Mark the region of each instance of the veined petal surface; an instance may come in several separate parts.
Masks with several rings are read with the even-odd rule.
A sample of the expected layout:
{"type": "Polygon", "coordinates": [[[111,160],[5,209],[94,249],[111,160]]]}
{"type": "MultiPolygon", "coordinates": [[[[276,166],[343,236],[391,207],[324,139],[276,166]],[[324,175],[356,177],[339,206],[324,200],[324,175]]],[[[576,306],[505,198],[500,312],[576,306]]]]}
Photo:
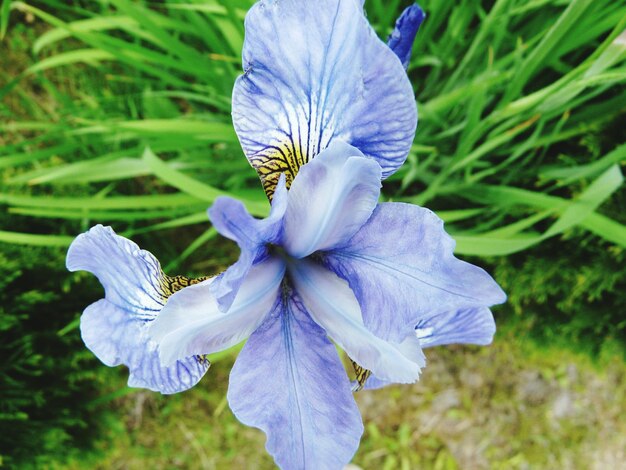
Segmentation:
{"type": "Polygon", "coordinates": [[[416,327],[416,334],[423,348],[449,344],[464,344],[487,345],[491,343],[496,330],[495,322],[491,311],[486,307],[468,308],[442,313],[419,321],[416,327]]]}
{"type": "Polygon", "coordinates": [[[259,326],[275,304],[285,272],[285,263],[280,259],[271,257],[252,267],[241,286],[230,309],[226,313],[220,310],[208,282],[189,287],[173,295],[168,301],[161,314],[150,326],[149,335],[159,346],[161,362],[167,365],[182,357],[214,353],[231,347],[246,339],[259,326]]]}
{"type": "Polygon", "coordinates": [[[349,283],[361,306],[365,325],[381,338],[399,341],[405,337],[407,329],[416,326],[419,321],[441,313],[467,308],[477,308],[502,303],[507,297],[496,283],[483,269],[455,258],[453,254],[455,242],[443,229],[443,222],[432,212],[414,205],[399,203],[380,203],[368,221],[346,245],[325,254],[325,264],[349,283]]]}
{"type": "Polygon", "coordinates": [[[219,233],[237,243],[241,251],[238,261],[217,277],[211,285],[212,291],[218,302],[221,311],[227,311],[232,304],[243,281],[254,263],[267,255],[267,244],[279,244],[282,235],[283,219],[287,206],[288,195],[285,183],[285,176],[281,175],[272,204],[270,214],[267,218],[259,220],[254,218],[240,201],[227,197],[218,198],[208,212],[213,225],[219,233]]]}
{"type": "MultiPolygon", "coordinates": [[[[487,345],[491,343],[496,330],[496,326],[491,311],[486,307],[463,309],[442,313],[420,320],[415,328],[415,334],[419,340],[421,347],[426,348],[442,345],[453,344],[464,344],[487,345]]],[[[391,384],[389,380],[384,380],[372,375],[367,380],[363,389],[377,389],[391,384]]]]}
{"type": "Polygon", "coordinates": [[[385,178],[396,171],[406,158],[414,137],[417,121],[417,110],[411,85],[399,59],[376,35],[364,16],[361,2],[357,0],[261,0],[251,8],[246,18],[243,54],[244,73],[236,82],[233,94],[233,122],[243,148],[250,162],[260,175],[267,193],[271,196],[279,175],[286,172],[288,187],[301,167],[337,138],[349,143],[380,163],[385,178]]]}
{"type": "Polygon", "coordinates": [[[348,378],[335,349],[321,328],[312,321],[300,299],[292,292],[283,295],[263,324],[252,334],[238,357],[230,375],[228,394],[229,405],[237,418],[245,424],[259,428],[267,434],[266,448],[282,469],[340,469],[349,462],[357,449],[363,429],[360,414],[351,392],[348,378]]]}
{"type": "Polygon", "coordinates": [[[196,385],[209,368],[210,364],[205,358],[194,356],[181,359],[167,367],[161,366],[156,343],[152,342],[147,335],[147,322],[135,319],[129,312],[117,307],[103,298],[87,307],[81,317],[80,326],[82,338],[88,348],[106,365],[111,367],[123,364],[129,368],[128,386],[147,389],[165,394],[179,393],[196,385]]]}
{"type": "Polygon", "coordinates": [[[364,325],[359,305],[353,293],[346,282],[327,269],[307,259],[289,262],[288,268],[290,277],[297,292],[314,321],[326,330],[327,334],[356,362],[364,368],[370,370],[380,378],[400,383],[413,383],[419,378],[420,370],[424,363],[416,335],[404,336],[399,342],[388,342],[372,334],[364,325]]]}
{"type": "Polygon", "coordinates": [[[290,255],[296,258],[303,258],[318,250],[327,250],[344,243],[352,237],[370,217],[377,203],[381,186],[380,182],[381,168],[374,160],[365,158],[357,149],[340,141],[335,141],[316,158],[300,170],[291,187],[284,222],[284,231],[283,246],[290,255]]]}
{"type": "Polygon", "coordinates": [[[106,300],[142,320],[154,320],[167,300],[167,293],[163,290],[164,276],[158,261],[150,252],[141,249],[132,241],[117,235],[112,228],[98,225],[75,238],[68,250],[66,264],[69,271],[88,271],[95,275],[104,287],[106,300]]]}
{"type": "Polygon", "coordinates": [[[133,242],[117,235],[111,228],[98,225],[85,234],[79,235],[69,248],[66,265],[70,271],[85,270],[97,275],[105,290],[105,297],[89,306],[82,315],[80,326],[82,337],[87,347],[107,366],[126,365],[130,372],[128,386],[145,388],[167,394],[183,391],[195,385],[209,368],[209,362],[200,357],[190,356],[183,357],[168,367],[161,366],[156,346],[147,335],[147,327],[159,314],[169,295],[173,292],[197,281],[181,277],[172,278],[164,274],[157,259],[147,251],[142,250],[133,242]]]}

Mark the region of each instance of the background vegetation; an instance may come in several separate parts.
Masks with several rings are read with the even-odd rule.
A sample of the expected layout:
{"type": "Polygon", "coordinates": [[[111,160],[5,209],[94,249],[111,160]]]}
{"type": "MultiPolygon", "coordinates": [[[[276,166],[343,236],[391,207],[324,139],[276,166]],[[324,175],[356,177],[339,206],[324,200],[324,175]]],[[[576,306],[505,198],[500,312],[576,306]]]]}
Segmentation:
{"type": "MultiPolygon", "coordinates": [[[[420,124],[407,164],[384,187],[385,198],[420,203],[438,212],[458,242],[457,253],[489,268],[510,296],[508,304],[495,311],[501,332],[491,349],[453,348],[429,352],[430,364],[421,384],[357,395],[368,428],[355,462],[365,468],[415,468],[608,467],[624,460],[624,343],[626,332],[625,196],[621,169],[626,159],[624,124],[626,120],[626,2],[611,0],[515,0],[422,1],[428,16],[417,38],[409,71],[419,105],[420,124]]],[[[15,467],[99,468],[271,468],[260,433],[239,425],[226,407],[225,390],[232,356],[222,356],[196,390],[172,398],[124,388],[124,371],[104,368],[82,345],[76,325],[82,308],[102,295],[97,282],[88,275],[65,273],[63,252],[74,236],[97,222],[109,224],[156,254],[171,273],[212,274],[237,257],[236,247],[217,238],[204,213],[216,196],[227,193],[245,200],[249,210],[261,217],[268,209],[256,175],[244,159],[230,121],[230,93],[239,70],[244,16],[253,0],[130,1],[20,1],[0,0],[0,352],[0,460],[15,467]]],[[[366,0],[367,17],[384,39],[406,1],[366,0]]]]}

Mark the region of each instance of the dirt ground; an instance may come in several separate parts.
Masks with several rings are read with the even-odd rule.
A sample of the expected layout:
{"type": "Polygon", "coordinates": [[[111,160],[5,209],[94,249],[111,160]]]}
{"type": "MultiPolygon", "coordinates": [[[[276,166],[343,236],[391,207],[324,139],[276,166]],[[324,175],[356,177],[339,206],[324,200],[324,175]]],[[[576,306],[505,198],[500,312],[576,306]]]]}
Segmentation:
{"type": "MultiPolygon", "coordinates": [[[[427,352],[428,364],[420,382],[414,385],[359,394],[358,401],[369,427],[376,426],[381,435],[391,435],[403,426],[408,427],[404,459],[396,457],[400,462],[422,463],[421,468],[437,468],[437,463],[442,463],[438,468],[482,469],[493,468],[602,469],[626,468],[626,422],[623,418],[626,407],[626,386],[624,362],[618,358],[604,365],[593,364],[586,357],[558,351],[541,351],[534,347],[526,348],[513,337],[504,337],[488,348],[468,348],[460,347],[438,348],[427,352]],[[412,459],[411,449],[422,454],[426,459],[412,459]]],[[[365,449],[361,448],[359,460],[364,468],[374,468],[390,459],[379,448],[365,449]]]]}

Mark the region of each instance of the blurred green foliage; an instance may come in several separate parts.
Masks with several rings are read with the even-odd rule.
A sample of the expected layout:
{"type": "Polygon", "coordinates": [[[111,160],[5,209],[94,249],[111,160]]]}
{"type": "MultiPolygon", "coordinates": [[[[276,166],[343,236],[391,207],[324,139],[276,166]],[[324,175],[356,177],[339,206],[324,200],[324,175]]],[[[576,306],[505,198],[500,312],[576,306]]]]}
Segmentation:
{"type": "Polygon", "coordinates": [[[103,379],[95,373],[93,356],[82,345],[73,325],[81,305],[90,300],[78,288],[71,296],[67,296],[70,277],[64,270],[63,253],[57,249],[2,244],[0,254],[0,375],[0,427],[2,434],[0,441],[0,454],[6,463],[11,464],[27,461],[43,464],[48,454],[56,453],[66,445],[84,445],[97,434],[98,422],[89,407],[89,401],[96,396],[103,379]]]}
{"type": "Polygon", "coordinates": [[[516,316],[507,320],[517,322],[525,328],[531,330],[540,344],[556,344],[562,347],[589,353],[593,357],[616,354],[626,358],[626,272],[626,252],[606,244],[598,244],[579,234],[567,240],[545,244],[526,252],[501,259],[494,263],[493,274],[508,294],[508,306],[516,316]],[[566,256],[554,256],[555,252],[568,254],[566,256]]]}
{"type": "MultiPolygon", "coordinates": [[[[169,270],[201,274],[215,273],[238,254],[232,245],[217,241],[204,210],[221,193],[240,197],[255,216],[266,214],[268,207],[255,174],[243,156],[230,120],[230,94],[235,77],[239,74],[244,15],[253,0],[130,1],[0,0],[0,189],[0,301],[1,358],[0,422],[3,432],[0,455],[11,463],[28,460],[45,466],[47,452],[61,459],[74,447],[86,444],[106,410],[92,401],[112,373],[99,366],[79,340],[76,320],[83,308],[100,295],[98,284],[86,276],[65,273],[62,248],[78,233],[97,223],[109,224],[157,254],[169,270]]],[[[523,331],[530,329],[544,342],[604,355],[624,348],[626,218],[622,171],[626,156],[622,124],[626,118],[626,2],[610,0],[463,0],[456,2],[422,1],[428,15],[416,42],[409,72],[419,105],[420,120],[416,139],[405,166],[384,185],[385,198],[423,204],[438,212],[458,242],[457,253],[482,257],[508,293],[507,320],[523,331]]],[[[407,0],[366,0],[367,16],[383,39],[407,0]]],[[[371,438],[407,453],[407,429],[400,427],[386,438],[370,430],[371,438]]],[[[425,446],[444,469],[455,467],[435,439],[425,446]]],[[[107,386],[120,387],[116,379],[107,386]]]]}
{"type": "MultiPolygon", "coordinates": [[[[8,102],[10,120],[2,129],[18,137],[0,152],[0,167],[15,166],[17,174],[5,179],[0,199],[15,213],[34,218],[52,218],[68,222],[63,228],[103,221],[127,228],[126,234],[206,223],[204,210],[218,195],[227,193],[242,197],[251,211],[260,216],[268,210],[256,176],[243,157],[230,121],[230,96],[234,80],[241,70],[240,51],[243,39],[243,17],[252,0],[197,0],[186,3],[113,0],[68,6],[63,2],[49,0],[41,2],[10,2],[12,14],[50,25],[31,45],[36,61],[13,74],[2,72],[7,82],[0,90],[8,102]],[[49,198],[18,196],[24,186],[35,187],[49,198]],[[85,195],[68,199],[62,188],[78,185],[85,195]],[[28,93],[27,86],[35,82],[38,93],[28,93]]],[[[579,226],[620,247],[626,246],[626,229],[621,222],[602,213],[601,208],[622,185],[621,163],[626,153],[622,141],[609,140],[592,149],[584,148],[588,134],[599,135],[625,115],[626,48],[619,36],[626,27],[623,2],[579,0],[495,1],[466,0],[459,2],[422,2],[428,17],[419,33],[409,71],[420,106],[418,133],[406,165],[386,183],[386,196],[426,205],[438,212],[458,241],[458,254],[496,256],[519,252],[579,226]]],[[[391,31],[395,17],[406,2],[371,0],[366,4],[369,19],[383,38],[391,31]]],[[[2,232],[0,239],[29,242],[27,234],[2,232]]],[[[67,244],[57,231],[37,243],[67,244]]]]}

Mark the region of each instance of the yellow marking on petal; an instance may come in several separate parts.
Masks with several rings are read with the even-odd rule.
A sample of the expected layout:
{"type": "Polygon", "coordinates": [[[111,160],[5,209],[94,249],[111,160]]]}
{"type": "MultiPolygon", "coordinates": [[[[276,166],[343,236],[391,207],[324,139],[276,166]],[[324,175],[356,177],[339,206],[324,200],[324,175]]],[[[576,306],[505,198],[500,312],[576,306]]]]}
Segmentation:
{"type": "Polygon", "coordinates": [[[208,277],[190,278],[183,276],[169,276],[161,272],[160,283],[160,292],[163,299],[165,301],[174,293],[184,288],[204,281],[208,279],[208,277]]]}
{"type": "Polygon", "coordinates": [[[351,359],[350,360],[354,368],[355,374],[355,380],[357,381],[357,385],[353,389],[354,392],[359,391],[363,388],[367,380],[371,376],[371,371],[364,368],[351,359]]]}
{"type": "Polygon", "coordinates": [[[307,163],[312,156],[303,151],[300,145],[289,142],[271,146],[251,157],[250,162],[259,175],[264,189],[269,200],[271,201],[281,174],[286,174],[286,185],[288,189],[299,170],[301,166],[307,163]]]}

